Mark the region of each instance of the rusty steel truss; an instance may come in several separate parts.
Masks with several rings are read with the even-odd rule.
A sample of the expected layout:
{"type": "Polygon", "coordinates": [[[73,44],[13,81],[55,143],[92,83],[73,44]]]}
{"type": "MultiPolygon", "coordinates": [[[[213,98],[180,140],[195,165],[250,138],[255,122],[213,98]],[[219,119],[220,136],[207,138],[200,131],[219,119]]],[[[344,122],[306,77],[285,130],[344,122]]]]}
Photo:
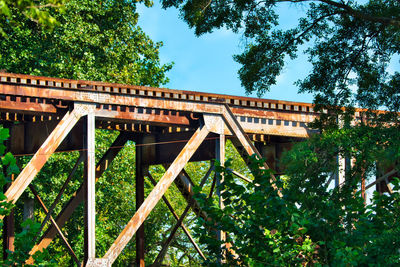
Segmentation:
{"type": "MultiPolygon", "coordinates": [[[[144,238],[143,223],[156,204],[162,199],[176,219],[177,223],[155,262],[160,263],[176,230],[181,227],[201,257],[205,257],[182,221],[191,207],[199,216],[207,217],[193,198],[193,183],[183,167],[189,162],[216,159],[224,161],[225,141],[228,137],[241,154],[264,156],[267,160],[266,168],[272,167],[278,175],[282,171],[276,163],[283,150],[290,149],[293,142],[307,138],[315,132],[306,126],[319,116],[311,104],[185,91],[98,82],[72,80],[5,73],[0,73],[0,118],[2,126],[9,128],[11,137],[8,143],[8,150],[14,154],[33,154],[32,158],[8,188],[5,193],[9,201],[15,203],[28,186],[46,214],[42,227],[50,220],[51,225],[31,250],[30,255],[49,246],[52,240],[58,235],[77,264],[88,266],[110,266],[132,238],[136,234],[137,266],[144,266],[144,238]],[[157,146],[136,146],[136,198],[137,210],[105,255],[95,255],[95,183],[129,139],[139,144],[164,143],[162,149],[157,146]],[[55,151],[81,150],[80,156],[53,203],[50,207],[46,207],[31,182],[55,151]],[[85,202],[85,259],[78,259],[61,229],[81,202],[85,202]],[[54,210],[76,169],[82,161],[85,166],[83,184],[56,217],[52,216],[54,210]],[[120,134],[99,162],[95,162],[95,128],[118,130],[120,134]],[[164,195],[173,181],[189,204],[183,214],[179,216],[164,195]],[[166,171],[158,183],[152,177],[148,169],[150,165],[164,164],[166,171]],[[154,187],[148,197],[144,199],[144,177],[149,178],[154,187]]],[[[3,240],[4,248],[12,250],[12,218],[6,217],[4,221],[3,240]]],[[[248,178],[234,171],[235,175],[250,182],[248,178]]],[[[211,166],[201,183],[206,180],[212,171],[211,166]]],[[[388,179],[383,175],[376,184],[388,179]]],[[[224,232],[218,235],[224,239],[224,232]]],[[[27,263],[34,263],[31,257],[27,263]]],[[[356,120],[361,115],[356,112],[356,120]]]]}

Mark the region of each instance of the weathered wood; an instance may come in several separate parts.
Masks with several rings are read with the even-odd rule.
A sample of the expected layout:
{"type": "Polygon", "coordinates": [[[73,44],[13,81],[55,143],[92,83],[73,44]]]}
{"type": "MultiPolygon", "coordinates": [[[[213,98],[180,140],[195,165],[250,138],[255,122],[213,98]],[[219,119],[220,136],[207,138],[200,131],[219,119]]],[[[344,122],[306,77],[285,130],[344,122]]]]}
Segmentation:
{"type": "MultiPolygon", "coordinates": [[[[108,167],[119,152],[121,150],[128,139],[126,134],[122,132],[119,135],[110,147],[105,153],[97,165],[96,170],[96,178],[97,180],[108,167]]],[[[84,189],[82,184],[80,187],[62,210],[56,220],[58,225],[62,228],[65,223],[69,219],[73,212],[79,205],[84,199],[84,189]]],[[[40,243],[35,246],[31,251],[30,254],[34,254],[37,250],[41,250],[47,247],[51,242],[57,234],[57,230],[54,226],[50,226],[41,239],[40,243]]]]}
{"type": "MultiPolygon", "coordinates": [[[[183,222],[182,222],[180,226],[198,253],[203,259],[204,260],[206,260],[206,258],[200,248],[194,240],[189,231],[186,227],[183,222]]],[[[165,196],[163,194],[162,198],[168,208],[173,215],[176,220],[179,221],[179,217],[173,208],[171,204],[165,196]]],[[[152,176],[150,172],[148,172],[147,176],[153,185],[156,186],[157,182],[155,180],[152,176]]]]}
{"type": "MultiPolygon", "coordinates": [[[[50,216],[50,220],[53,225],[56,229],[62,240],[64,245],[79,267],[81,264],[79,260],[67,240],[65,236],[62,232],[60,228],[55,221],[52,216],[50,216]]],[[[31,191],[34,195],[41,207],[44,211],[46,214],[49,211],[40,197],[38,193],[35,188],[31,185],[29,185],[29,187],[31,191]]],[[[27,264],[33,265],[33,258],[31,257],[26,261],[26,265],[27,264]]],[[[35,253],[30,253],[30,255],[33,255],[35,253]]]]}
{"type": "MultiPolygon", "coordinates": [[[[9,202],[15,203],[22,194],[26,188],[31,182],[56,149],[61,142],[74,126],[84,113],[84,109],[78,108],[74,108],[73,112],[68,112],[49,136],[27,165],[18,176],[16,180],[14,181],[5,194],[9,202]]],[[[0,216],[1,220],[4,216],[0,216]]]]}
{"type": "Polygon", "coordinates": [[[159,182],[148,196],[135,214],[128,223],[125,228],[118,237],[107,252],[104,257],[109,259],[112,264],[133,236],[154,207],[186,164],[202,142],[207,136],[209,132],[205,127],[200,127],[195,133],[185,146],[181,152],[165,173],[159,182]]]}
{"type": "Polygon", "coordinates": [[[86,123],[85,140],[85,145],[86,149],[85,154],[85,171],[84,175],[85,189],[85,230],[84,255],[85,253],[84,263],[86,264],[89,259],[95,259],[95,191],[96,174],[95,159],[95,118],[94,113],[89,113],[86,119],[87,125],[86,123]]]}

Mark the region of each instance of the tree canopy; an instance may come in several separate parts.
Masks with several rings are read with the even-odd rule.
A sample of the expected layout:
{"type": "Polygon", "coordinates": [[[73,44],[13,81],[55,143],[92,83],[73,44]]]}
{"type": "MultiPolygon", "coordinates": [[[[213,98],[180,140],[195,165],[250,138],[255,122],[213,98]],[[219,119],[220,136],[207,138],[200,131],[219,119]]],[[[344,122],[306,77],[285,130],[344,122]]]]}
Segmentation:
{"type": "MultiPolygon", "coordinates": [[[[0,43],[0,69],[11,72],[76,79],[94,80],[142,85],[158,86],[167,82],[165,73],[171,68],[172,64],[161,64],[159,57],[159,49],[162,43],[154,43],[142,30],[137,24],[138,16],[136,9],[137,1],[117,1],[111,0],[98,2],[92,1],[72,1],[65,2],[64,13],[49,9],[49,14],[58,21],[58,26],[48,31],[16,9],[18,8],[10,6],[13,21],[4,16],[0,16],[0,22],[6,35],[0,43]]],[[[144,1],[145,5],[150,5],[150,1],[144,1]]]]}
{"type": "Polygon", "coordinates": [[[310,92],[314,94],[316,102],[327,105],[350,106],[357,105],[374,109],[381,107],[394,111],[400,109],[398,90],[400,83],[400,72],[388,69],[391,60],[397,60],[400,52],[400,2],[396,0],[383,1],[379,0],[356,1],[314,0],[288,0],[280,1],[246,0],[210,1],[196,0],[162,0],[163,8],[172,7],[179,8],[183,19],[194,29],[197,35],[210,32],[214,29],[224,27],[243,34],[247,44],[242,54],[233,56],[242,66],[238,73],[242,83],[248,93],[256,92],[260,97],[276,83],[276,78],[282,71],[289,58],[294,60],[305,45],[309,60],[312,64],[312,70],[304,79],[297,82],[300,92],[310,92]],[[279,29],[279,14],[276,9],[286,2],[306,10],[304,17],[299,20],[296,27],[286,30],[279,29]]]}
{"type": "MultiPolygon", "coordinates": [[[[32,21],[37,23],[46,28],[51,29],[58,24],[56,20],[53,15],[51,15],[49,10],[58,11],[58,12],[63,11],[63,4],[64,0],[48,0],[44,1],[24,0],[15,1],[11,0],[0,0],[0,17],[14,24],[14,25],[19,23],[19,21],[16,17],[16,15],[21,14],[32,21]]],[[[0,24],[0,33],[3,37],[7,36],[3,30],[3,26],[4,25],[0,24]]]]}

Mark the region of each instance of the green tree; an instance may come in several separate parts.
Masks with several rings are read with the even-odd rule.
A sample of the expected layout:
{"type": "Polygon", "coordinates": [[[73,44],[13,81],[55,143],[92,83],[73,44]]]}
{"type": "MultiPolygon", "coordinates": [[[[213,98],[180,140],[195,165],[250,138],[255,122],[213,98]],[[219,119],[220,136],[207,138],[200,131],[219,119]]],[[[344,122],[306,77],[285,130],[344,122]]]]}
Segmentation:
{"type": "Polygon", "coordinates": [[[21,22],[15,17],[22,15],[41,26],[50,29],[57,25],[57,22],[53,15],[50,14],[50,10],[61,12],[63,11],[63,4],[64,0],[48,0],[44,1],[26,0],[21,0],[17,1],[11,0],[0,0],[0,18],[2,19],[0,25],[0,35],[7,38],[7,34],[3,31],[3,25],[4,19],[9,23],[16,25],[21,22]]]}
{"type": "Polygon", "coordinates": [[[200,35],[222,27],[241,33],[246,41],[243,53],[233,58],[242,65],[238,73],[244,87],[248,93],[256,92],[260,96],[269,90],[289,59],[295,59],[301,50],[308,54],[313,67],[309,75],[297,83],[301,92],[310,92],[314,94],[316,102],[331,106],[352,106],[357,105],[370,108],[384,107],[393,111],[399,111],[398,89],[400,84],[400,73],[396,70],[390,72],[389,63],[393,60],[397,60],[400,52],[400,5],[398,0],[383,1],[379,0],[355,1],[316,0],[309,1],[299,0],[276,1],[248,0],[209,1],[196,0],[162,0],[163,8],[174,7],[179,8],[182,18],[200,35]],[[286,30],[281,29],[277,8],[288,3],[306,11],[304,17],[299,20],[296,27],[286,30]]]}
{"type": "Polygon", "coordinates": [[[335,131],[323,135],[319,135],[306,142],[298,144],[287,156],[285,163],[288,167],[285,179],[278,177],[276,183],[283,196],[279,196],[269,181],[271,171],[261,169],[262,161],[252,157],[250,166],[255,175],[253,183],[244,185],[237,180],[228,169],[220,167],[216,170],[223,173],[225,177],[220,189],[223,193],[225,208],[222,210],[202,193],[196,196],[212,220],[206,221],[199,220],[196,231],[201,243],[205,244],[208,254],[206,265],[243,266],[366,266],[373,263],[377,266],[396,266],[400,263],[399,250],[400,246],[399,231],[400,206],[399,180],[395,177],[393,193],[389,195],[375,193],[370,203],[366,206],[360,192],[360,168],[364,170],[364,174],[372,172],[376,159],[387,159],[387,152],[399,160],[398,137],[388,143],[385,138],[385,129],[381,129],[382,137],[371,138],[368,147],[365,142],[349,143],[349,136],[354,134],[363,139],[370,137],[367,132],[356,129],[339,133],[335,131]],[[328,188],[330,177],[335,174],[337,166],[335,156],[342,155],[353,155],[358,161],[346,174],[346,183],[340,187],[328,188]],[[227,240],[233,247],[227,248],[225,242],[216,241],[215,229],[225,231],[227,235],[227,240]],[[350,149],[338,150],[332,143],[352,145],[350,149]],[[220,264],[219,259],[225,254],[227,259],[220,264]],[[391,147],[395,142],[398,147],[391,147]]]}
{"type": "MultiPolygon", "coordinates": [[[[28,4],[20,5],[11,1],[6,3],[9,13],[0,16],[0,24],[6,36],[0,40],[0,69],[10,72],[75,79],[95,80],[142,85],[159,86],[168,81],[166,74],[173,64],[161,64],[159,57],[159,49],[163,43],[154,43],[137,25],[138,15],[136,11],[136,5],[141,2],[150,7],[151,1],[121,1],[116,0],[98,1],[79,1],[65,1],[62,11],[47,4],[63,3],[59,1],[40,2],[33,1],[35,5],[57,21],[53,28],[45,27],[24,13],[28,4]]],[[[98,255],[104,254],[136,209],[133,192],[134,187],[134,168],[135,156],[132,144],[127,147],[111,166],[111,172],[105,173],[98,183],[97,197],[98,227],[98,255]]],[[[33,183],[48,208],[57,194],[56,188],[60,188],[78,156],[78,152],[54,154],[33,183]]],[[[83,221],[83,208],[81,204],[63,230],[68,233],[68,238],[81,259],[83,254],[83,227],[79,227],[83,221]]],[[[157,207],[150,218],[150,223],[146,230],[146,236],[159,241],[167,217],[172,225],[174,219],[168,216],[166,207],[157,207]]],[[[49,250],[53,260],[62,265],[74,264],[57,238],[49,250]]],[[[82,182],[82,168],[79,168],[54,212],[58,213],[82,182]]],[[[97,160],[116,137],[116,133],[108,131],[97,131],[97,160]]],[[[135,246],[133,241],[117,261],[116,265],[124,265],[135,260],[135,246]]],[[[17,202],[15,212],[17,232],[22,231],[22,202],[17,202]]],[[[35,209],[35,218],[42,221],[45,215],[41,210],[35,209]]],[[[19,158],[20,168],[29,161],[29,157],[19,158]]],[[[33,239],[29,233],[25,231],[25,239],[33,239]]],[[[24,197],[33,198],[30,192],[25,192],[24,197]]],[[[149,242],[148,252],[154,249],[149,242]]],[[[152,189],[148,185],[146,192],[152,189]]],[[[28,247],[27,242],[23,243],[28,247]]]]}
{"type": "MultiPolygon", "coordinates": [[[[141,29],[137,24],[138,15],[136,11],[136,1],[115,1],[111,0],[98,2],[90,1],[69,1],[65,3],[65,12],[48,11],[60,24],[51,31],[42,28],[19,12],[13,12],[17,24],[4,16],[0,18],[0,24],[8,37],[3,39],[0,43],[0,68],[12,72],[75,79],[82,79],[142,85],[158,86],[168,81],[165,74],[172,66],[171,64],[160,64],[159,49],[162,43],[154,43],[141,29]]],[[[152,4],[148,1],[143,1],[148,7],[152,4]]]]}

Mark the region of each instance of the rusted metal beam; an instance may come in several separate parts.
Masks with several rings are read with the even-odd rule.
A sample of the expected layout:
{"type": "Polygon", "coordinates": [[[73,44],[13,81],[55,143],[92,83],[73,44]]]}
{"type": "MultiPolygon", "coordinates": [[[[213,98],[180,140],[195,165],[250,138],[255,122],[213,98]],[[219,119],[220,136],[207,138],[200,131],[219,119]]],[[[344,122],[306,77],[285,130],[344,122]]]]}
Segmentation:
{"type": "MultiPolygon", "coordinates": [[[[183,222],[180,225],[180,226],[198,253],[203,259],[204,260],[206,260],[206,258],[200,248],[194,240],[189,231],[186,227],[183,222]]],[[[170,211],[173,215],[176,220],[179,221],[179,217],[166,197],[165,198],[164,194],[162,198],[165,203],[170,211]]],[[[157,182],[155,180],[152,176],[150,172],[148,171],[147,175],[153,186],[156,186],[157,182]]]]}
{"type": "MultiPolygon", "coordinates": [[[[175,225],[171,231],[170,235],[164,243],[161,250],[155,260],[153,264],[153,266],[161,266],[163,260],[165,256],[169,246],[175,236],[176,232],[178,229],[183,223],[183,221],[185,217],[188,213],[194,202],[193,198],[192,197],[187,206],[175,225]]],[[[209,176],[210,175],[205,175],[198,186],[202,188],[204,185],[209,176]]]]}
{"type": "MultiPolygon", "coordinates": [[[[225,136],[224,134],[220,134],[218,139],[216,139],[216,160],[222,165],[220,166],[224,166],[225,162],[225,136]]],[[[220,209],[224,209],[225,205],[224,204],[222,195],[223,191],[220,190],[220,187],[224,180],[224,176],[220,173],[217,172],[215,173],[216,177],[216,193],[218,197],[218,200],[220,209]]],[[[223,243],[226,239],[226,233],[223,231],[218,230],[217,233],[217,239],[223,243]]],[[[224,253],[221,253],[218,258],[218,261],[221,263],[225,262],[226,256],[224,253]]],[[[221,252],[223,251],[222,248],[223,245],[221,245],[221,252]]]]}
{"type": "Polygon", "coordinates": [[[51,104],[41,103],[30,101],[33,98],[29,98],[26,102],[26,98],[22,98],[18,96],[17,97],[5,96],[5,98],[1,103],[0,110],[17,111],[20,113],[25,113],[29,114],[36,113],[46,113],[53,114],[57,113],[57,108],[53,105],[51,104]]]}
{"type": "MultiPolygon", "coordinates": [[[[222,114],[227,126],[229,129],[237,138],[243,146],[248,155],[250,156],[254,154],[260,159],[262,158],[261,154],[260,154],[246,134],[240,124],[236,119],[230,109],[229,106],[225,105],[222,114]]],[[[281,197],[283,196],[279,189],[274,183],[276,179],[274,175],[270,174],[271,179],[270,180],[271,183],[274,189],[277,190],[278,195],[281,197]]],[[[264,162],[263,164],[265,169],[269,169],[269,166],[264,162]]]]}
{"type": "Polygon", "coordinates": [[[232,169],[228,168],[226,169],[228,170],[233,174],[243,180],[249,183],[250,183],[254,182],[249,178],[248,178],[242,174],[232,169]]]}
{"type": "Polygon", "coordinates": [[[383,181],[392,175],[396,173],[397,173],[397,169],[394,169],[392,170],[380,177],[376,179],[376,180],[365,187],[365,190],[367,190],[371,187],[383,181]]]}
{"type": "MultiPolygon", "coordinates": [[[[5,194],[9,202],[15,203],[21,195],[26,188],[31,182],[59,145],[65,137],[71,130],[77,122],[86,112],[85,108],[81,107],[75,107],[72,111],[67,113],[56,127],[49,136],[27,165],[18,176],[16,180],[14,181],[5,194]]],[[[0,216],[1,219],[5,216],[0,216]]]]}
{"type": "MultiPolygon", "coordinates": [[[[122,148],[128,139],[128,135],[122,131],[110,147],[105,153],[97,165],[96,170],[96,179],[101,178],[102,173],[106,170],[122,148]]],[[[58,225],[62,228],[65,223],[70,217],[74,211],[84,199],[84,190],[83,185],[76,191],[74,195],[62,210],[56,220],[58,225]]],[[[51,242],[57,234],[57,230],[54,226],[50,226],[47,230],[41,239],[38,245],[33,248],[30,253],[32,254],[39,250],[46,248],[51,242]]]]}
{"type": "Polygon", "coordinates": [[[176,232],[183,222],[184,217],[185,218],[191,207],[191,203],[189,203],[186,207],[182,214],[175,225],[171,231],[171,232],[167,239],[164,243],[152,266],[157,267],[161,266],[162,264],[162,262],[167,252],[168,248],[172,241],[175,236],[176,232]]]}
{"type": "Polygon", "coordinates": [[[119,120],[135,122],[145,121],[154,125],[178,125],[186,127],[190,127],[190,121],[188,116],[183,113],[174,111],[155,109],[150,107],[148,108],[123,107],[121,111],[121,106],[115,106],[115,110],[111,109],[101,109],[106,105],[100,105],[100,107],[96,112],[96,116],[106,118],[119,119],[119,120]]]}
{"type": "Polygon", "coordinates": [[[14,85],[37,87],[39,89],[50,87],[55,90],[66,89],[72,91],[107,93],[121,95],[134,95],[170,99],[176,99],[203,102],[214,102],[231,104],[236,107],[245,107],[256,110],[265,109],[299,112],[306,114],[314,114],[313,104],[289,101],[276,100],[247,97],[234,96],[217,94],[178,90],[140,86],[118,84],[92,81],[84,81],[64,79],[17,74],[7,73],[0,73],[0,83],[14,85]]]}
{"type": "MultiPolygon", "coordinates": [[[[137,141],[135,146],[136,152],[135,156],[136,164],[135,174],[136,188],[136,212],[144,201],[144,167],[142,163],[145,151],[144,152],[143,141],[144,141],[142,136],[140,136],[137,141]]],[[[145,241],[144,222],[139,228],[136,235],[136,266],[141,267],[145,267],[145,241]]],[[[147,153],[146,157],[147,156],[152,153],[147,153]]]]}
{"type": "MultiPolygon", "coordinates": [[[[10,127],[10,136],[12,137],[10,141],[10,152],[17,156],[22,155],[30,154],[34,154],[41,146],[44,142],[48,136],[55,128],[60,121],[55,118],[50,121],[30,122],[26,122],[14,124],[10,127]]],[[[61,143],[55,151],[67,151],[80,150],[83,148],[83,144],[81,136],[83,124],[79,121],[61,143]]]]}
{"type": "Polygon", "coordinates": [[[155,88],[133,87],[118,85],[109,85],[102,83],[85,82],[84,86],[78,81],[53,82],[39,78],[35,83],[40,82],[44,83],[39,88],[36,84],[22,83],[12,77],[4,77],[5,81],[0,84],[0,94],[22,97],[28,97],[34,95],[44,99],[95,103],[99,106],[97,116],[121,120],[146,121],[152,123],[189,125],[191,120],[182,116],[157,115],[156,111],[163,111],[187,112],[191,114],[208,113],[221,114],[221,103],[233,104],[232,111],[241,122],[243,128],[249,133],[257,134],[282,135],[301,137],[308,137],[314,132],[308,128],[307,124],[319,116],[310,104],[229,96],[155,88]],[[148,114],[139,114],[128,110],[141,109],[154,110],[148,114]],[[86,85],[89,83],[93,84],[89,90],[86,85]],[[57,82],[61,86],[54,86],[57,82]],[[50,82],[53,86],[47,86],[50,82]],[[15,79],[14,83],[10,79],[15,79]]]}
{"type": "MultiPolygon", "coordinates": [[[[14,210],[12,210],[9,215],[4,217],[3,220],[3,261],[7,258],[10,251],[13,252],[14,250],[15,229],[15,221],[14,210]]],[[[4,186],[4,192],[8,189],[9,185],[10,184],[8,184],[4,186]]]]}
{"type": "Polygon", "coordinates": [[[95,217],[96,213],[95,208],[95,187],[96,177],[95,154],[95,117],[94,112],[89,112],[86,117],[86,125],[84,134],[85,142],[85,170],[84,174],[85,196],[85,222],[84,263],[86,264],[89,259],[95,259],[95,217]]]}
{"type": "Polygon", "coordinates": [[[112,264],[141,225],[154,207],[186,164],[197,149],[207,136],[209,132],[205,127],[200,127],[195,133],[178,156],[165,173],[159,182],[152,191],[129,222],[107,252],[104,257],[108,259],[111,264],[112,264]]]}
{"type": "MultiPolygon", "coordinates": [[[[67,250],[73,258],[78,266],[82,265],[67,240],[60,228],[55,221],[52,216],[50,216],[50,220],[52,224],[56,229],[61,238],[62,242],[66,248],[67,250]]],[[[35,188],[30,184],[29,187],[32,192],[39,203],[41,207],[44,211],[46,213],[48,213],[48,210],[35,188]]],[[[33,264],[33,258],[31,257],[27,260],[26,264],[33,264]]],[[[31,256],[35,253],[30,253],[31,256]]]]}
{"type": "MultiPolygon", "coordinates": [[[[74,166],[73,167],[64,183],[56,197],[49,209],[46,215],[46,216],[42,222],[38,232],[39,235],[41,233],[44,227],[48,221],[54,210],[54,209],[60,200],[63,194],[76,171],[80,163],[83,161],[84,157],[84,153],[80,153],[80,154],[74,166]]],[[[35,238],[35,242],[37,239],[38,238],[35,238]]]]}

